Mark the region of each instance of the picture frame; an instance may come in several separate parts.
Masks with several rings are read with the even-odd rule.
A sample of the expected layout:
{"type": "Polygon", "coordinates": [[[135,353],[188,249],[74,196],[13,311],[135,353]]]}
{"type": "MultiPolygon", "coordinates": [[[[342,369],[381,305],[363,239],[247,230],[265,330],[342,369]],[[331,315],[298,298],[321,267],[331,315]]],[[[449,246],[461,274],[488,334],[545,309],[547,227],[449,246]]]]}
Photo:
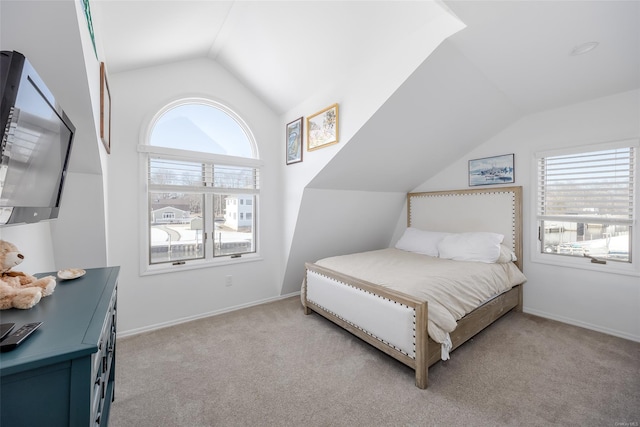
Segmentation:
{"type": "Polygon", "coordinates": [[[108,154],[110,154],[111,148],[111,98],[106,69],[104,62],[101,62],[100,67],[100,137],[108,154]]]}
{"type": "Polygon", "coordinates": [[[307,138],[307,151],[311,151],[338,143],[339,139],[339,105],[336,103],[308,117],[306,126],[307,138]]]}
{"type": "Polygon", "coordinates": [[[505,154],[503,155],[469,160],[468,166],[469,186],[491,185],[515,183],[514,158],[514,154],[505,154]]]}
{"type": "Polygon", "coordinates": [[[92,44],[93,50],[97,60],[98,59],[98,55],[96,47],[95,36],[93,25],[92,17],[91,13],[89,0],[81,0],[80,2],[82,6],[83,14],[84,14],[92,44]]]}
{"type": "Polygon", "coordinates": [[[286,165],[302,162],[304,149],[303,144],[303,116],[286,125],[286,138],[285,142],[286,150],[286,165]]]}

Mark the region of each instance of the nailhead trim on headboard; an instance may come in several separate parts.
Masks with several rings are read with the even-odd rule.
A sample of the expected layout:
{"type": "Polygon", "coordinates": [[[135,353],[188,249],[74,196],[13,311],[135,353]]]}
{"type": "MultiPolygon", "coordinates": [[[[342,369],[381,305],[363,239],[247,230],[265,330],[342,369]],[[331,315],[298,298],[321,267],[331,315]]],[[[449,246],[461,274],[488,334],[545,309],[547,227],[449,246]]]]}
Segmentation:
{"type": "MultiPolygon", "coordinates": [[[[512,250],[516,251],[517,232],[516,227],[517,216],[516,209],[516,195],[515,191],[509,188],[505,189],[501,189],[489,190],[485,189],[477,190],[472,189],[449,192],[444,191],[440,192],[437,191],[432,193],[427,192],[421,193],[409,193],[408,198],[408,224],[410,227],[413,216],[411,200],[418,198],[440,198],[463,197],[480,197],[489,195],[506,194],[511,196],[511,234],[512,250]]],[[[488,232],[492,230],[484,230],[488,232]]]]}

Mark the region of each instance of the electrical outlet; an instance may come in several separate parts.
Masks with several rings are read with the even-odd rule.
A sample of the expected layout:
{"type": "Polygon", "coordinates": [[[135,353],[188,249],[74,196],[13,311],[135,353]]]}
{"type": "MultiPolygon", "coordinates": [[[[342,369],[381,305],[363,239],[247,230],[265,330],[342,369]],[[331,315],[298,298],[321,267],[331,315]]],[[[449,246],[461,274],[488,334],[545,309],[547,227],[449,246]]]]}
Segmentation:
{"type": "Polygon", "coordinates": [[[226,276],[225,284],[227,287],[232,286],[233,282],[231,274],[226,276]]]}

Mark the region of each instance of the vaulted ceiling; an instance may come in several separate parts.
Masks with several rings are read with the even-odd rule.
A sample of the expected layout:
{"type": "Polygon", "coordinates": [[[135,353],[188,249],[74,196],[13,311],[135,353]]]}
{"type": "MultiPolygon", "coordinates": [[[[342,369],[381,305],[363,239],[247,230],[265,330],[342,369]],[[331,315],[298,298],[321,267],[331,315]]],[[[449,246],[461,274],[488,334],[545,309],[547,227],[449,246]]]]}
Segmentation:
{"type": "Polygon", "coordinates": [[[459,18],[467,24],[467,28],[451,38],[452,43],[518,108],[527,113],[559,107],[640,87],[640,2],[634,1],[452,1],[447,3],[459,18]],[[598,43],[597,49],[582,55],[572,55],[573,50],[591,42],[598,43]]]}
{"type": "Polygon", "coordinates": [[[421,27],[442,12],[442,8],[432,1],[150,1],[99,1],[92,5],[94,20],[110,73],[115,73],[170,62],[202,57],[214,59],[228,70],[279,113],[283,113],[309,97],[324,85],[331,83],[330,79],[377,57],[384,58],[385,51],[394,48],[404,35],[421,27]]]}
{"type": "Polygon", "coordinates": [[[415,71],[309,184],[310,188],[409,192],[523,116],[640,87],[640,2],[589,2],[455,1],[448,3],[452,10],[468,26],[444,41],[415,71]],[[572,55],[572,50],[590,42],[599,43],[596,49],[582,55],[572,55]]]}
{"type": "MultiPolygon", "coordinates": [[[[199,56],[214,59],[226,68],[277,112],[286,112],[324,87],[321,83],[368,63],[385,60],[388,51],[399,48],[400,40],[431,24],[435,16],[447,8],[467,26],[451,37],[406,82],[372,118],[331,163],[314,181],[313,186],[334,188],[348,182],[357,189],[382,188],[369,179],[393,176],[394,172],[380,159],[353,162],[362,156],[361,144],[371,148],[371,135],[382,136],[382,145],[398,134],[387,137],[383,114],[411,124],[414,128],[402,128],[411,138],[425,133],[442,148],[447,140],[438,126],[446,124],[457,132],[455,144],[427,158],[440,167],[515,117],[640,87],[640,1],[450,1],[443,3],[428,1],[302,1],[132,0],[128,1],[96,0],[91,2],[97,35],[111,74],[199,56]],[[586,42],[599,42],[597,49],[583,55],[571,56],[572,49],[586,42]],[[406,114],[420,111],[431,114],[433,126],[418,115],[408,120],[406,114]],[[475,122],[454,123],[462,111],[475,122]],[[353,176],[370,181],[357,183],[353,176]],[[477,101],[491,93],[484,103],[477,101]]],[[[78,49],[78,28],[74,26],[73,0],[33,2],[2,0],[2,48],[28,51],[35,62],[58,64],[54,67],[39,66],[81,128],[91,133],[91,107],[78,49]]],[[[74,162],[79,172],[99,170],[99,158],[79,145],[76,151],[82,162],[74,162]]],[[[429,177],[416,174],[397,179],[392,191],[404,191],[429,177]]],[[[419,143],[411,145],[415,158],[426,158],[419,143]]],[[[395,162],[395,170],[416,170],[414,165],[395,162]]],[[[397,146],[398,152],[408,152],[405,146],[397,146]]]]}
{"type": "Polygon", "coordinates": [[[395,48],[402,36],[428,24],[442,9],[447,7],[468,26],[450,39],[453,44],[479,72],[496,86],[516,108],[526,113],[552,108],[639,87],[640,77],[640,1],[448,1],[444,3],[429,1],[111,1],[92,1],[94,18],[109,71],[113,73],[195,57],[208,57],[218,61],[278,112],[285,112],[321,88],[328,76],[343,72],[375,57],[384,62],[385,52],[395,48]],[[598,48],[586,55],[570,56],[572,49],[586,42],[599,42],[598,48]]]}

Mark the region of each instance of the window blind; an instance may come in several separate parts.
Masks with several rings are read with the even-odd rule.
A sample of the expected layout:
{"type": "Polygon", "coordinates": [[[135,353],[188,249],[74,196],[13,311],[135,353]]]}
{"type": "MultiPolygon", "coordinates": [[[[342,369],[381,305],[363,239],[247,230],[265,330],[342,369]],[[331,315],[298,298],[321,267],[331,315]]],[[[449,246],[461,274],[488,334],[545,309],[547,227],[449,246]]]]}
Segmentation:
{"type": "Polygon", "coordinates": [[[574,222],[631,225],[634,219],[634,193],[636,162],[636,147],[624,147],[572,154],[538,157],[538,170],[537,215],[539,220],[546,220],[574,222]]]}
{"type": "Polygon", "coordinates": [[[259,168],[251,167],[219,164],[208,161],[188,161],[162,156],[150,155],[148,166],[148,175],[149,189],[154,191],[207,192],[244,193],[257,194],[259,189],[259,168]]]}

